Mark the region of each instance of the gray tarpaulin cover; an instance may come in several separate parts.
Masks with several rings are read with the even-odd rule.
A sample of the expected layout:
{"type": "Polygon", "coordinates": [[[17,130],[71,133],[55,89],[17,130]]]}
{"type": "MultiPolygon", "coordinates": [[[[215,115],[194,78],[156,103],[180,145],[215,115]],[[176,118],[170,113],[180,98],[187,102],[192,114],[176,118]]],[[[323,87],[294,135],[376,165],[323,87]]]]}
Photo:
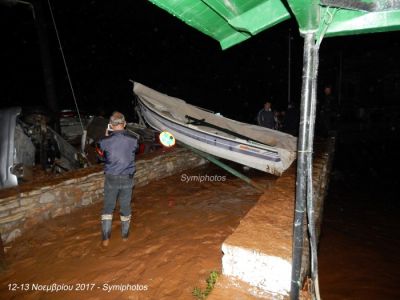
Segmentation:
{"type": "MultiPolygon", "coordinates": [[[[297,143],[297,138],[285,133],[255,125],[244,123],[221,116],[189,104],[183,100],[178,98],[172,97],[154,90],[139,83],[134,82],[134,92],[137,96],[163,115],[176,121],[182,124],[187,124],[186,114],[197,119],[203,120],[216,126],[224,128],[269,146],[280,153],[283,169],[288,168],[296,157],[297,143]]],[[[216,129],[204,127],[202,130],[212,132],[216,129]]],[[[229,138],[229,133],[225,135],[229,138]]],[[[218,133],[223,135],[225,133],[218,133]]]]}

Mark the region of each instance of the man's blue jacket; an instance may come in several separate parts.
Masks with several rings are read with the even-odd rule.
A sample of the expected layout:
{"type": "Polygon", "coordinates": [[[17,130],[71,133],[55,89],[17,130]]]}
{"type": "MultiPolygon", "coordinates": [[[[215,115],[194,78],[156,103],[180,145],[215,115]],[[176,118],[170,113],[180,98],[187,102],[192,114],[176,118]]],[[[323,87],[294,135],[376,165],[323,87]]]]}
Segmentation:
{"type": "Polygon", "coordinates": [[[103,150],[105,161],[105,169],[104,167],[105,174],[118,175],[131,175],[135,173],[135,153],[138,146],[137,139],[133,136],[129,134],[126,130],[120,130],[112,132],[108,137],[103,138],[99,141],[99,145],[102,152],[103,150]]]}

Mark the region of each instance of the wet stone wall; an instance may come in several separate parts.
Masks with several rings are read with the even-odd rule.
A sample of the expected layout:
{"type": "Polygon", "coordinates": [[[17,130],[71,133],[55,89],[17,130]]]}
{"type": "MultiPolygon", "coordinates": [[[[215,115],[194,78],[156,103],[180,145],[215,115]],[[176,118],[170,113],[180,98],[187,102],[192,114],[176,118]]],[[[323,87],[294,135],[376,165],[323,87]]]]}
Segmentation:
{"type": "MultiPolygon", "coordinates": [[[[42,221],[62,215],[69,214],[72,210],[90,205],[103,200],[103,191],[104,177],[102,165],[97,165],[87,168],[69,172],[57,177],[48,179],[32,184],[22,184],[16,187],[0,190],[0,231],[3,242],[8,243],[21,235],[24,230],[42,221]]],[[[149,155],[140,157],[136,163],[135,186],[142,186],[148,183],[206,163],[205,160],[185,149],[179,148],[174,148],[173,150],[156,152],[149,155]]]]}

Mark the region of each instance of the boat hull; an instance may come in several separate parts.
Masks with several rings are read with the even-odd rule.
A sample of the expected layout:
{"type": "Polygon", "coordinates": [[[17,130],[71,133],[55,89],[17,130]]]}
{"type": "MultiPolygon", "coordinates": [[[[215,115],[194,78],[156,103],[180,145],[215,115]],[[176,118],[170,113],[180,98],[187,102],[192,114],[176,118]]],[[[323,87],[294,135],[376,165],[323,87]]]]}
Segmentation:
{"type": "Polygon", "coordinates": [[[167,131],[174,135],[177,141],[209,154],[225,159],[256,169],[269,173],[280,176],[284,170],[279,152],[273,149],[269,149],[263,145],[253,145],[243,140],[226,138],[211,134],[200,130],[194,126],[189,124],[184,124],[175,121],[163,115],[152,108],[143,101],[139,100],[140,110],[142,115],[150,126],[159,131],[167,131]]]}

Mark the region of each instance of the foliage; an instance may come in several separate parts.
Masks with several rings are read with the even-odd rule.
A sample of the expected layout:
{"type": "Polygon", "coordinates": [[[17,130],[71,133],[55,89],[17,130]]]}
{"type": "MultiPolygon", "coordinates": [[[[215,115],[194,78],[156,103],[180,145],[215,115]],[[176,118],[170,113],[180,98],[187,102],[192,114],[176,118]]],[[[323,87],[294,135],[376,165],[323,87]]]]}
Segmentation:
{"type": "Polygon", "coordinates": [[[201,300],[206,299],[206,298],[211,292],[212,291],[217,280],[219,275],[217,271],[212,271],[209,276],[206,280],[207,284],[207,286],[204,291],[197,287],[195,287],[192,293],[194,297],[195,297],[199,300],[201,300]]]}

